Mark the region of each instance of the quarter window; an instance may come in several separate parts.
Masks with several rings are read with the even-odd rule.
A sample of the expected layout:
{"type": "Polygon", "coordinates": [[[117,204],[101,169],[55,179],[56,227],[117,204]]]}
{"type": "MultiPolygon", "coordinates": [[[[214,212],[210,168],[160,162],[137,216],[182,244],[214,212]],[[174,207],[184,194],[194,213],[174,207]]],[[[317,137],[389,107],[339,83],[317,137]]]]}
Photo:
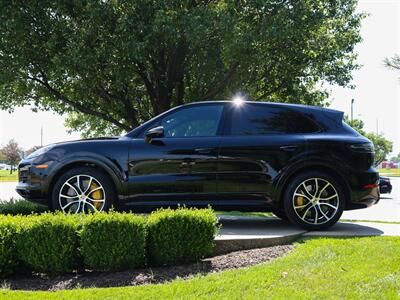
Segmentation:
{"type": "Polygon", "coordinates": [[[230,135],[263,135],[274,134],[297,133],[305,133],[318,131],[318,129],[314,123],[308,118],[295,111],[268,106],[260,104],[246,104],[232,108],[231,119],[231,124],[230,135]]]}
{"type": "Polygon", "coordinates": [[[164,128],[164,133],[165,137],[198,137],[213,136],[217,135],[217,132],[223,109],[223,105],[219,104],[213,105],[205,105],[186,108],[178,111],[167,116],[161,121],[161,124],[164,128]]]}

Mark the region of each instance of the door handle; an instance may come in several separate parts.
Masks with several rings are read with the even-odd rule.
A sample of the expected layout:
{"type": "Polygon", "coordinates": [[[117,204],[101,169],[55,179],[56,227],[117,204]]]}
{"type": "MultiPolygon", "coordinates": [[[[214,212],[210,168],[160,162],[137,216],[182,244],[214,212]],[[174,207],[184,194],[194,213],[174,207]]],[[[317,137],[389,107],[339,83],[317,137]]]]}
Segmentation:
{"type": "Polygon", "coordinates": [[[291,152],[295,151],[297,148],[297,146],[291,145],[287,145],[285,146],[281,146],[280,148],[282,151],[291,152]]]}
{"type": "Polygon", "coordinates": [[[210,154],[212,152],[212,148],[198,148],[194,150],[196,152],[194,153],[203,154],[210,154]]]}

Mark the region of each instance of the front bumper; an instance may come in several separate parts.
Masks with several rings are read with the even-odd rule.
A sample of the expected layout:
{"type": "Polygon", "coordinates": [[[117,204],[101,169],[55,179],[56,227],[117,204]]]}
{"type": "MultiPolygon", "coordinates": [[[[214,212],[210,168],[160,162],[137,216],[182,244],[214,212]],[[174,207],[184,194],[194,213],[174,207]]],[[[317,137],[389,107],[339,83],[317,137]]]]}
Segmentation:
{"type": "Polygon", "coordinates": [[[19,178],[18,183],[16,187],[16,192],[20,195],[25,199],[34,202],[44,205],[48,205],[48,199],[45,186],[45,181],[48,176],[48,170],[35,168],[35,164],[27,160],[22,160],[18,167],[19,173],[19,178]]]}

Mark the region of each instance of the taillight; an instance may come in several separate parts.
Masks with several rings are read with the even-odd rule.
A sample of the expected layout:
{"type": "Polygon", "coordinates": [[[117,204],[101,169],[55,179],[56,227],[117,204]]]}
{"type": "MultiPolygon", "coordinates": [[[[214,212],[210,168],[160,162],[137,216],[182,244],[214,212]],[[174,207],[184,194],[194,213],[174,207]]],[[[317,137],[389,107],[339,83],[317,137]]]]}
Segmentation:
{"type": "Polygon", "coordinates": [[[362,152],[373,153],[374,151],[374,147],[372,143],[356,143],[358,144],[354,144],[350,145],[350,149],[353,151],[358,152],[362,152]]]}

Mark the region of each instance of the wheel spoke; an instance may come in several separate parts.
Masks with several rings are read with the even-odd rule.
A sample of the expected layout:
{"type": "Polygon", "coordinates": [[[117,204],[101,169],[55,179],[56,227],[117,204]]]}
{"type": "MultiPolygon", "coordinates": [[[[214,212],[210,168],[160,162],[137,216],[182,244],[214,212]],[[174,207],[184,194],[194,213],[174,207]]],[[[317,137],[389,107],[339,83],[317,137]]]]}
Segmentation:
{"type": "Polygon", "coordinates": [[[336,192],[334,195],[324,198],[319,198],[319,201],[323,200],[321,201],[327,201],[332,199],[339,196],[338,195],[336,192]]]}
{"type": "Polygon", "coordinates": [[[61,197],[69,199],[74,199],[80,197],[78,195],[74,196],[70,196],[62,194],[60,194],[60,198],[61,197]]]}
{"type": "Polygon", "coordinates": [[[78,206],[75,212],[75,214],[79,213],[80,207],[81,209],[81,203],[83,202],[79,201],[78,204],[78,206]]]}
{"type": "Polygon", "coordinates": [[[98,187],[90,191],[87,195],[88,196],[92,194],[94,192],[98,190],[102,190],[104,189],[100,186],[101,187],[98,187]]]}
{"type": "Polygon", "coordinates": [[[318,211],[315,206],[316,205],[313,206],[315,210],[315,215],[314,224],[317,224],[318,218],[318,211]]]}
{"type": "Polygon", "coordinates": [[[86,194],[90,189],[93,179],[93,177],[90,177],[90,179],[88,185],[86,189],[83,193],[83,194],[87,195],[86,194]]]}
{"type": "Polygon", "coordinates": [[[72,201],[67,203],[65,206],[61,207],[63,211],[72,204],[78,203],[80,201],[78,200],[74,201],[72,201]]]}
{"type": "Polygon", "coordinates": [[[87,198],[87,199],[93,202],[105,202],[105,201],[104,197],[103,199],[95,199],[88,197],[87,198]]]}
{"type": "Polygon", "coordinates": [[[77,196],[79,196],[79,194],[75,187],[68,182],[64,183],[74,190],[77,196]]]}
{"type": "Polygon", "coordinates": [[[323,211],[320,206],[319,204],[318,207],[321,213],[326,219],[327,220],[331,219],[327,217],[327,216],[323,211]]]}
{"type": "Polygon", "coordinates": [[[328,206],[332,208],[336,211],[337,210],[337,206],[336,208],[335,206],[328,203],[319,203],[319,205],[324,205],[328,206]]]}
{"type": "Polygon", "coordinates": [[[303,215],[302,219],[304,220],[306,216],[309,211],[313,206],[310,206],[305,212],[303,215]]]}
{"type": "Polygon", "coordinates": [[[315,192],[313,196],[314,197],[316,197],[319,190],[318,180],[319,179],[315,178],[315,192]]]}
{"type": "Polygon", "coordinates": [[[85,204],[91,206],[94,210],[96,213],[98,211],[96,207],[89,202],[87,201],[85,201],[85,204]]]}
{"type": "Polygon", "coordinates": [[[313,196],[308,190],[306,184],[305,186],[305,182],[303,182],[302,185],[303,186],[306,193],[312,198],[313,198],[313,196]]]}
{"type": "Polygon", "coordinates": [[[327,184],[321,189],[319,193],[318,198],[320,198],[322,193],[326,190],[327,187],[331,185],[328,181],[327,184]]]}

